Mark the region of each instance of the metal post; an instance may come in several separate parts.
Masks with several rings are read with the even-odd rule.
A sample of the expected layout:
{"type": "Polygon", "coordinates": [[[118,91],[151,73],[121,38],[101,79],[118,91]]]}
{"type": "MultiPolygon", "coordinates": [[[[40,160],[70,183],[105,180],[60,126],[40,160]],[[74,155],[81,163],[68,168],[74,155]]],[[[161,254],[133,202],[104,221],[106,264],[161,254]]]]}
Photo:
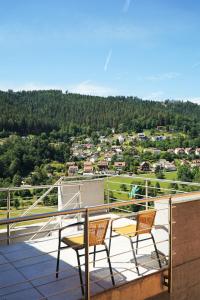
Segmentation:
{"type": "MultiPolygon", "coordinates": [[[[145,180],[145,197],[148,198],[148,180],[145,180]]],[[[148,202],[146,202],[145,205],[146,205],[145,209],[148,210],[148,202]]]]}
{"type": "MultiPolygon", "coordinates": [[[[10,190],[8,190],[7,201],[7,219],[11,218],[10,217],[10,190]]],[[[7,245],[11,244],[10,243],[10,224],[7,224],[7,245]]]]}
{"type": "MultiPolygon", "coordinates": [[[[77,198],[77,204],[78,208],[81,208],[81,187],[79,184],[79,194],[77,198]]],[[[82,215],[80,214],[82,213],[78,213],[77,220],[79,222],[81,222],[82,215]]],[[[82,228],[82,226],[80,225],[78,225],[78,230],[81,230],[82,228]]]]}
{"type": "MultiPolygon", "coordinates": [[[[108,186],[108,178],[107,176],[106,182],[107,196],[107,204],[110,204],[110,196],[108,186]]],[[[110,209],[108,209],[108,212],[110,212],[110,209]]]]}
{"type": "Polygon", "coordinates": [[[172,293],[172,253],[173,249],[172,244],[172,199],[170,196],[169,201],[169,268],[168,285],[168,292],[171,293],[172,293]]]}
{"type": "Polygon", "coordinates": [[[85,248],[85,300],[90,300],[90,286],[89,269],[89,212],[87,208],[86,207],[85,220],[84,234],[85,248]]]}

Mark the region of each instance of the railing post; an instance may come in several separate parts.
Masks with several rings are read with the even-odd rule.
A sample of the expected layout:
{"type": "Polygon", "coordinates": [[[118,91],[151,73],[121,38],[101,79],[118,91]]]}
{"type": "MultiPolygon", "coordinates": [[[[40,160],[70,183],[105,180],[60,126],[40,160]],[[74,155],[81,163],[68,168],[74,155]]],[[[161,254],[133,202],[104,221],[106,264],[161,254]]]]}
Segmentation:
{"type": "MultiPolygon", "coordinates": [[[[145,197],[148,198],[148,180],[145,180],[145,197]]],[[[148,202],[146,202],[145,205],[146,205],[145,209],[148,210],[148,202]]]]}
{"type": "MultiPolygon", "coordinates": [[[[10,217],[10,190],[8,190],[7,201],[7,219],[11,218],[10,217]]],[[[10,224],[7,224],[7,245],[11,244],[10,243],[10,224]]]]}
{"type": "MultiPolygon", "coordinates": [[[[78,208],[81,208],[81,187],[79,183],[79,193],[77,199],[77,204],[78,208]]],[[[82,217],[80,212],[79,214],[78,212],[77,221],[80,222],[81,222],[81,217],[82,217]]],[[[78,225],[78,230],[81,230],[82,228],[82,226],[80,225],[78,225]]]]}
{"type": "Polygon", "coordinates": [[[85,218],[84,234],[85,250],[85,300],[90,300],[90,287],[89,264],[89,212],[87,208],[86,207],[85,218]]]}
{"type": "Polygon", "coordinates": [[[172,236],[172,199],[170,196],[169,201],[169,268],[168,285],[168,292],[171,293],[172,293],[172,253],[173,249],[172,244],[173,237],[172,236]]]}
{"type": "MultiPolygon", "coordinates": [[[[108,178],[107,176],[106,182],[107,196],[107,204],[110,204],[110,197],[108,185],[108,178]]],[[[110,209],[108,209],[108,212],[110,212],[110,209]]]]}

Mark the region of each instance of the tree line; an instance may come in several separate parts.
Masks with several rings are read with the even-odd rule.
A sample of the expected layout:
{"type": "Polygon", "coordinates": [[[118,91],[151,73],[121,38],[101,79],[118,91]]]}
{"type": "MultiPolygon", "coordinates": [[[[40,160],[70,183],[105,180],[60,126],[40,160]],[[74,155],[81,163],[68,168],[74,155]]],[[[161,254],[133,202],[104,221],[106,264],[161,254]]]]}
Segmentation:
{"type": "Polygon", "coordinates": [[[0,119],[0,136],[2,137],[11,133],[17,133],[21,135],[47,133],[53,130],[57,131],[61,130],[66,131],[70,134],[75,135],[86,133],[90,135],[93,131],[104,130],[114,128],[118,132],[123,132],[132,130],[139,132],[145,129],[151,129],[157,126],[164,126],[168,127],[172,126],[174,130],[186,132],[193,136],[197,136],[200,131],[200,106],[191,102],[173,101],[166,100],[165,102],[142,100],[137,97],[125,97],[121,96],[111,97],[101,97],[68,93],[57,90],[25,91],[17,92],[10,91],[6,92],[0,91],[0,108],[1,112],[0,119]]]}

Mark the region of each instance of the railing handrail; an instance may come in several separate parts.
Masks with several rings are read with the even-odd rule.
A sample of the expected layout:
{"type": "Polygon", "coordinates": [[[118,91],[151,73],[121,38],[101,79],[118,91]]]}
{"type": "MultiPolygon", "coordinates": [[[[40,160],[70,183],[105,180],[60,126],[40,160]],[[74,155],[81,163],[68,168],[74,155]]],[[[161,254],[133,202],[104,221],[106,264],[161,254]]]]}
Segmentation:
{"type": "MultiPolygon", "coordinates": [[[[9,219],[4,219],[0,220],[0,225],[10,224],[15,223],[19,223],[25,221],[29,221],[48,218],[53,217],[64,215],[71,215],[81,213],[86,213],[86,210],[90,211],[88,212],[93,212],[103,210],[111,209],[117,207],[126,206],[139,203],[145,203],[150,201],[152,202],[169,199],[170,198],[173,200],[177,200],[175,199],[184,195],[180,194],[174,194],[172,195],[163,195],[158,197],[152,198],[135,199],[122,202],[118,202],[106,204],[102,204],[93,206],[90,206],[82,208],[78,208],[60,211],[32,215],[28,216],[11,218],[9,219]]],[[[187,195],[195,194],[199,192],[198,191],[196,192],[188,192],[187,195]]],[[[184,196],[186,195],[185,193],[184,196]]]]}
{"type": "Polygon", "coordinates": [[[132,175],[123,174],[119,175],[108,174],[104,175],[99,175],[98,177],[95,175],[86,177],[77,176],[79,177],[73,176],[75,177],[68,177],[62,176],[63,180],[67,179],[68,180],[72,180],[67,183],[64,181],[60,184],[44,185],[34,186],[26,186],[14,187],[0,188],[0,192],[16,191],[21,190],[27,190],[51,188],[52,186],[57,187],[70,185],[69,186],[80,184],[80,182],[91,180],[96,180],[104,178],[112,178],[110,177],[117,178],[121,178],[119,177],[126,178],[139,179],[145,181],[154,181],[166,183],[175,183],[183,185],[198,186],[200,186],[200,183],[196,182],[190,182],[175,180],[165,179],[161,179],[149,177],[136,176],[132,175]]]}

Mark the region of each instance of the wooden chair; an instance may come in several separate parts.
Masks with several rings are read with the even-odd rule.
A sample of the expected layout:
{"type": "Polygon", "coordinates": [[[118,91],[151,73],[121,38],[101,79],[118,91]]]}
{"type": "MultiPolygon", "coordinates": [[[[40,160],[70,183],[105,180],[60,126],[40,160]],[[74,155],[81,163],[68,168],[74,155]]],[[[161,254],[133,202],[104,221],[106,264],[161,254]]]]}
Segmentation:
{"type": "MultiPolygon", "coordinates": [[[[106,233],[109,225],[110,219],[106,218],[103,219],[99,219],[92,221],[89,222],[89,246],[93,246],[94,247],[94,251],[89,253],[94,255],[93,266],[95,266],[95,261],[96,253],[102,252],[105,251],[107,255],[107,259],[109,267],[112,282],[113,286],[115,283],[112,269],[109,254],[108,248],[105,242],[106,233]],[[96,247],[100,245],[104,245],[105,249],[99,250],[97,252],[96,247]]],[[[80,257],[85,256],[85,254],[81,254],[80,255],[79,250],[83,250],[85,247],[84,235],[83,234],[70,236],[61,237],[61,232],[65,229],[74,226],[82,225],[85,223],[81,222],[77,222],[79,223],[71,224],[69,225],[59,229],[59,234],[58,253],[57,258],[56,277],[58,278],[59,271],[60,251],[60,250],[68,248],[72,248],[76,252],[78,264],[79,274],[81,286],[82,293],[84,296],[84,286],[83,281],[80,261],[80,257]],[[68,246],[61,246],[61,243],[63,243],[68,246]]]]}
{"type": "Polygon", "coordinates": [[[136,224],[131,224],[126,226],[118,227],[113,228],[113,225],[114,221],[121,219],[119,218],[112,220],[111,225],[110,237],[109,248],[109,252],[110,254],[111,247],[111,243],[112,237],[117,236],[124,236],[128,238],[129,238],[135,263],[138,276],[140,276],[136,254],[138,254],[138,243],[142,241],[146,241],[147,240],[152,239],[160,269],[162,267],[154,237],[152,233],[152,227],[153,227],[156,214],[156,210],[150,209],[151,210],[142,211],[136,214],[135,216],[136,224]],[[150,234],[150,237],[142,239],[139,239],[140,235],[144,235],[145,234],[150,234]],[[134,247],[134,243],[136,243],[136,253],[134,247]],[[136,237],[136,241],[133,240],[134,237],[136,237]],[[112,235],[114,231],[115,235],[112,235]]]}

